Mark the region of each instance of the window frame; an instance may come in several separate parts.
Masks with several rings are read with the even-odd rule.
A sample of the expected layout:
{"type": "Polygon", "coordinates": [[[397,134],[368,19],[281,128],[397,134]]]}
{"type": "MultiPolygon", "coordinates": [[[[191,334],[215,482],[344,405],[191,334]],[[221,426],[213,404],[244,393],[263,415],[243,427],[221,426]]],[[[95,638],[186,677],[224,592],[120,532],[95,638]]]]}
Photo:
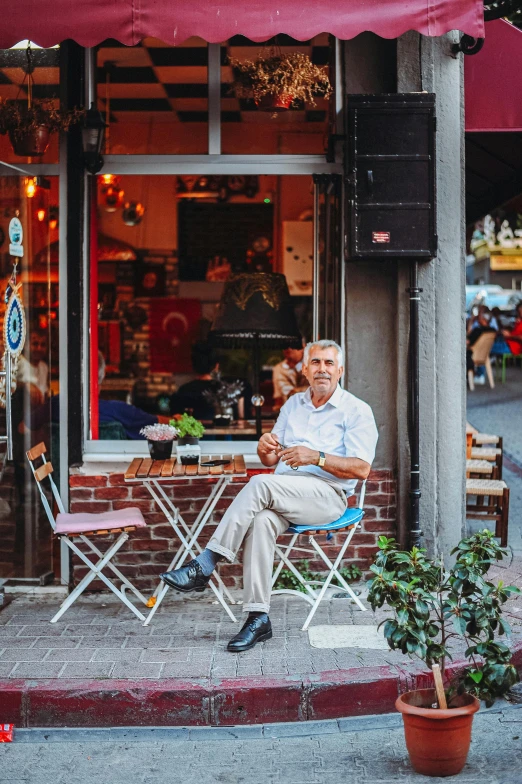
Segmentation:
{"type": "MultiPolygon", "coordinates": [[[[328,162],[325,155],[304,154],[236,155],[221,155],[221,106],[220,83],[221,79],[220,44],[209,44],[208,61],[209,111],[208,134],[208,153],[199,155],[107,155],[104,159],[104,164],[99,174],[108,173],[119,175],[227,175],[231,174],[266,175],[290,175],[343,174],[342,149],[340,144],[336,145],[334,162],[328,162]]],[[[89,438],[90,371],[83,374],[83,424],[83,461],[122,462],[136,456],[148,456],[146,441],[126,441],[94,440],[89,438]]],[[[89,358],[90,312],[91,293],[90,286],[90,250],[88,241],[89,211],[89,200],[85,199],[83,235],[84,239],[82,269],[84,284],[82,353],[85,358],[89,358]]],[[[204,442],[207,454],[236,454],[257,455],[257,441],[223,441],[204,442]]],[[[335,40],[335,60],[336,76],[333,97],[336,121],[335,134],[341,133],[343,120],[343,80],[338,76],[342,74],[341,41],[335,40]]],[[[96,93],[96,49],[85,49],[86,65],[86,105],[90,105],[96,93]]],[[[344,313],[344,291],[342,291],[340,305],[344,313]]]]}

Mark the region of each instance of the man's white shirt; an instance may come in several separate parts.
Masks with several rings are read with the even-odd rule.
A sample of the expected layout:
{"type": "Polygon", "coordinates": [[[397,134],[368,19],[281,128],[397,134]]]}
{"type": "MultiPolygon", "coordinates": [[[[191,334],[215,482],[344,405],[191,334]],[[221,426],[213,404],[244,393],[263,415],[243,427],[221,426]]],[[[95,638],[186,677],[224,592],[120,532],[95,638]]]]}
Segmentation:
{"type": "MultiPolygon", "coordinates": [[[[333,455],[344,457],[358,458],[370,464],[373,462],[378,437],[378,433],[372,410],[369,405],[352,394],[338,386],[329,400],[317,409],[312,402],[310,389],[303,393],[298,393],[289,398],[282,408],[272,432],[285,447],[304,446],[333,455]]],[[[358,480],[339,479],[316,465],[299,466],[296,472],[280,459],[275,470],[275,474],[288,474],[311,473],[336,486],[342,487],[349,496],[354,493],[358,480]]]]}

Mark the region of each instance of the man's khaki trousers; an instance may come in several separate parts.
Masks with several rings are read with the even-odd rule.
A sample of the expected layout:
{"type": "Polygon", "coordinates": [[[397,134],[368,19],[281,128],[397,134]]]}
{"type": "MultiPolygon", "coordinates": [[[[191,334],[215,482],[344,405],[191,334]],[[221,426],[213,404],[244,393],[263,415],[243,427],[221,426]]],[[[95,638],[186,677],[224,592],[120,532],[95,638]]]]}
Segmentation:
{"type": "Polygon", "coordinates": [[[324,525],[337,519],[346,511],[346,498],[344,491],[313,475],[298,472],[294,475],[261,474],[253,476],[232,502],[207,546],[212,551],[220,554],[232,563],[242,543],[244,548],[243,553],[244,612],[256,611],[269,612],[275,545],[276,539],[292,524],[306,525],[311,524],[324,525]]]}

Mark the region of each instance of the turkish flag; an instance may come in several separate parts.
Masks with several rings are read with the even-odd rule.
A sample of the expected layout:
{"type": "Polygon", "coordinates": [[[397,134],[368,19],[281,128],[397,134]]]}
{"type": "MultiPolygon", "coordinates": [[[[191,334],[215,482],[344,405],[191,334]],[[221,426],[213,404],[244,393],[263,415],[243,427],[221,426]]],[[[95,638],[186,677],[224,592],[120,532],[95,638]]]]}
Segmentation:
{"type": "Polygon", "coordinates": [[[150,373],[179,373],[192,371],[191,356],[191,346],[198,339],[199,327],[201,316],[201,302],[197,299],[155,298],[150,300],[150,373]]]}

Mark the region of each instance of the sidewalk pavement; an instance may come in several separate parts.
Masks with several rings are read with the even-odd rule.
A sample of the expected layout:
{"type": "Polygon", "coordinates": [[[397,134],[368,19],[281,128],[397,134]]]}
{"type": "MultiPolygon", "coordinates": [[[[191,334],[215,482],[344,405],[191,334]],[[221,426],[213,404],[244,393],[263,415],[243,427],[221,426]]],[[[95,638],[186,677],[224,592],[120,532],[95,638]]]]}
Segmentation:
{"type": "MultiPolygon", "coordinates": [[[[271,614],[274,638],[242,654],[229,654],[224,648],[237,628],[210,598],[183,598],[171,591],[150,627],[143,627],[122,604],[104,594],[86,596],[77,601],[58,624],[49,623],[59,599],[16,598],[0,615],[0,688],[5,708],[0,721],[12,720],[20,726],[86,726],[248,724],[270,721],[317,720],[392,711],[398,691],[427,683],[423,665],[396,652],[368,647],[315,648],[310,645],[308,632],[300,631],[309,606],[298,598],[275,596],[271,614]]],[[[376,626],[386,615],[385,611],[362,613],[349,599],[339,598],[321,605],[312,625],[376,626]]],[[[517,664],[522,668],[522,597],[515,597],[506,607],[506,617],[512,628],[511,644],[517,664]]],[[[491,568],[491,577],[522,588],[522,558],[491,568]]],[[[456,650],[455,662],[462,658],[463,648],[456,650]]]]}
{"type": "MultiPolygon", "coordinates": [[[[160,782],[180,781],[186,784],[336,784],[340,781],[355,782],[419,784],[427,779],[413,772],[407,756],[400,714],[302,724],[220,728],[153,728],[97,730],[16,730],[14,743],[0,745],[0,762],[3,784],[82,784],[87,781],[97,784],[156,784],[160,782]]],[[[489,710],[479,712],[474,719],[472,741],[467,763],[458,779],[463,784],[520,784],[522,777],[519,771],[522,751],[522,706],[512,707],[502,703],[489,710]]],[[[433,782],[444,782],[448,779],[432,778],[433,782]]]]}

